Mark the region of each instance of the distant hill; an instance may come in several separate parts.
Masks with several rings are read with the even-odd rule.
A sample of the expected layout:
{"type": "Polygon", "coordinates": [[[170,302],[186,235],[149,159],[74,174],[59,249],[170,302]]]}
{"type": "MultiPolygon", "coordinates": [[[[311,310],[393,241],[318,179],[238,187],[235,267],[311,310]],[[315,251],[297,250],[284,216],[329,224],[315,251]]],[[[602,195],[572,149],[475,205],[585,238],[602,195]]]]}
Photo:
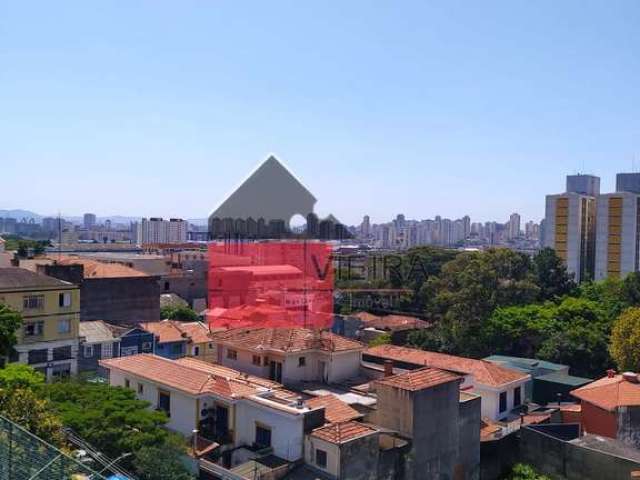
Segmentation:
{"type": "Polygon", "coordinates": [[[28,220],[32,218],[39,222],[42,218],[42,215],[29,211],[20,209],[0,209],[0,218],[13,218],[19,220],[25,218],[28,220]]]}

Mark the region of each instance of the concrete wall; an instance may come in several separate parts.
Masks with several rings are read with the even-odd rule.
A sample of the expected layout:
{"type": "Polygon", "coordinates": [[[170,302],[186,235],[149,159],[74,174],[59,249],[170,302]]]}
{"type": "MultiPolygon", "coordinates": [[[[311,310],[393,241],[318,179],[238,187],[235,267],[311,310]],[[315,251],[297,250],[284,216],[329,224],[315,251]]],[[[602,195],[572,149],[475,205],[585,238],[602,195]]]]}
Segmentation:
{"type": "Polygon", "coordinates": [[[305,463],[320,471],[330,475],[335,478],[338,478],[340,467],[340,452],[338,446],[318,438],[310,437],[308,434],[305,438],[305,463]],[[322,467],[316,464],[316,449],[321,449],[327,453],[327,462],[326,467],[322,467]]]}
{"type": "Polygon", "coordinates": [[[582,480],[606,480],[626,479],[630,478],[630,473],[635,470],[640,470],[640,463],[563,441],[531,428],[521,428],[521,461],[530,464],[539,471],[553,479],[582,480]]]}
{"type": "Polygon", "coordinates": [[[617,438],[631,447],[640,449],[640,407],[619,407],[617,421],[617,438]]]}
{"type": "Polygon", "coordinates": [[[459,413],[458,424],[459,428],[458,453],[457,463],[455,471],[455,476],[456,480],[478,480],[480,477],[480,434],[481,412],[481,399],[479,396],[467,399],[459,403],[459,413]]]}
{"type": "Polygon", "coordinates": [[[256,422],[271,429],[271,441],[274,454],[289,461],[294,461],[303,458],[303,415],[290,415],[262,407],[250,401],[243,401],[236,404],[236,422],[235,439],[237,445],[252,445],[255,441],[255,434],[256,422]]]}
{"type": "Polygon", "coordinates": [[[379,457],[378,434],[375,434],[353,440],[340,445],[340,479],[349,480],[377,480],[377,466],[379,457]]]}
{"type": "Polygon", "coordinates": [[[84,279],[81,288],[81,320],[101,320],[118,325],[133,325],[139,322],[160,320],[160,290],[156,277],[137,277],[133,278],[104,278],[84,279]]]}

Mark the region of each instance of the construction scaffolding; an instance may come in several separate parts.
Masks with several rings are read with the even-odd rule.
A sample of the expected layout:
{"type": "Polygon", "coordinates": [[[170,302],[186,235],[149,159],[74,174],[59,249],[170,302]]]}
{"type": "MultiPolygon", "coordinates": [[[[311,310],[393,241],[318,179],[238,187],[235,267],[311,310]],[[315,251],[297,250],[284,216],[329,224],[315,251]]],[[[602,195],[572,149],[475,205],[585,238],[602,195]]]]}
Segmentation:
{"type": "Polygon", "coordinates": [[[95,472],[89,467],[32,434],[20,426],[0,415],[0,480],[106,480],[106,477],[95,472]]]}

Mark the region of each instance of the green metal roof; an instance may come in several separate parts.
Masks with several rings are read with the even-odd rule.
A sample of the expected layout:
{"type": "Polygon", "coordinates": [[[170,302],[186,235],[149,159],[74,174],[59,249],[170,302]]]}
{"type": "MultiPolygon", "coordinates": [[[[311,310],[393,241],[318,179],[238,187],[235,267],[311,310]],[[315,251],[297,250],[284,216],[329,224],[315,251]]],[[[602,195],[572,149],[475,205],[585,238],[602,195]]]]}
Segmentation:
{"type": "Polygon", "coordinates": [[[585,385],[592,382],[594,380],[588,378],[580,377],[569,375],[562,373],[557,372],[553,372],[545,375],[539,376],[534,379],[536,381],[542,381],[555,383],[560,384],[568,385],[573,387],[577,387],[585,385]]]}

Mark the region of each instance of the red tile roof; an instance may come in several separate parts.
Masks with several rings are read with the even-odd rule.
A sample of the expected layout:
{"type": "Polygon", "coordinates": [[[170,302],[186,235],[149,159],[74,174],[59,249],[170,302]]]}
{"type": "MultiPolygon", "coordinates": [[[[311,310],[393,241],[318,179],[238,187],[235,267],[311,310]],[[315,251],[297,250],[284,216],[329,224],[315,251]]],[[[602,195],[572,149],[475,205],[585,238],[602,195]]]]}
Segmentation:
{"type": "Polygon", "coordinates": [[[429,327],[429,323],[416,317],[400,315],[391,315],[379,316],[373,315],[367,312],[360,312],[354,315],[363,322],[365,327],[369,327],[381,330],[397,331],[413,329],[423,329],[429,327]]]}
{"type": "Polygon", "coordinates": [[[325,407],[325,419],[330,423],[337,423],[362,418],[363,415],[348,404],[344,402],[334,395],[331,394],[312,398],[306,401],[306,403],[310,408],[325,407]]]}
{"type": "Polygon", "coordinates": [[[256,328],[252,329],[233,329],[211,334],[214,341],[231,345],[240,349],[266,351],[270,350],[275,351],[292,352],[313,350],[334,351],[363,350],[366,346],[361,343],[325,330],[320,331],[302,328],[256,328]]]}
{"type": "Polygon", "coordinates": [[[139,354],[130,356],[101,360],[100,365],[108,369],[115,369],[127,374],[142,378],[192,395],[209,394],[218,395],[230,399],[255,394],[257,390],[255,386],[239,376],[235,377],[225,377],[212,374],[196,368],[191,368],[178,362],[150,354],[139,354]]]}
{"type": "Polygon", "coordinates": [[[174,321],[168,320],[164,320],[160,321],[139,323],[140,328],[152,333],[159,339],[159,343],[186,341],[187,337],[181,330],[174,325],[174,321]]]}
{"type": "Polygon", "coordinates": [[[375,429],[359,422],[351,421],[346,421],[348,422],[334,423],[318,428],[312,431],[311,436],[324,440],[331,443],[338,444],[344,443],[353,439],[369,435],[378,432],[375,429]]]}
{"type": "Polygon", "coordinates": [[[119,278],[146,277],[150,276],[145,273],[123,265],[115,263],[107,263],[80,257],[70,256],[57,258],[51,257],[57,264],[68,265],[79,264],[83,266],[83,272],[84,278],[119,278]]]}
{"type": "Polygon", "coordinates": [[[181,332],[186,333],[191,342],[198,344],[199,343],[204,343],[212,341],[209,336],[209,329],[204,323],[200,322],[182,322],[176,321],[174,324],[181,332]]]}
{"type": "Polygon", "coordinates": [[[207,373],[226,378],[239,378],[253,385],[273,389],[281,389],[282,385],[274,381],[266,379],[235,370],[231,368],[190,357],[183,357],[174,361],[181,365],[207,373]]]}
{"type": "Polygon", "coordinates": [[[439,353],[391,345],[381,345],[366,349],[364,354],[386,359],[441,369],[466,374],[471,374],[477,383],[493,387],[501,386],[515,381],[528,379],[529,375],[522,372],[504,367],[485,360],[479,360],[439,353]]]}
{"type": "Polygon", "coordinates": [[[616,375],[610,378],[605,377],[591,383],[575,390],[571,391],[572,395],[584,402],[590,403],[601,408],[609,411],[613,411],[619,407],[626,406],[640,406],[640,383],[633,383],[624,379],[622,375],[616,375]]]}
{"type": "Polygon", "coordinates": [[[378,384],[386,385],[409,391],[416,391],[451,382],[455,382],[462,383],[463,377],[444,370],[427,367],[400,374],[391,376],[381,379],[376,382],[378,384]]]}

